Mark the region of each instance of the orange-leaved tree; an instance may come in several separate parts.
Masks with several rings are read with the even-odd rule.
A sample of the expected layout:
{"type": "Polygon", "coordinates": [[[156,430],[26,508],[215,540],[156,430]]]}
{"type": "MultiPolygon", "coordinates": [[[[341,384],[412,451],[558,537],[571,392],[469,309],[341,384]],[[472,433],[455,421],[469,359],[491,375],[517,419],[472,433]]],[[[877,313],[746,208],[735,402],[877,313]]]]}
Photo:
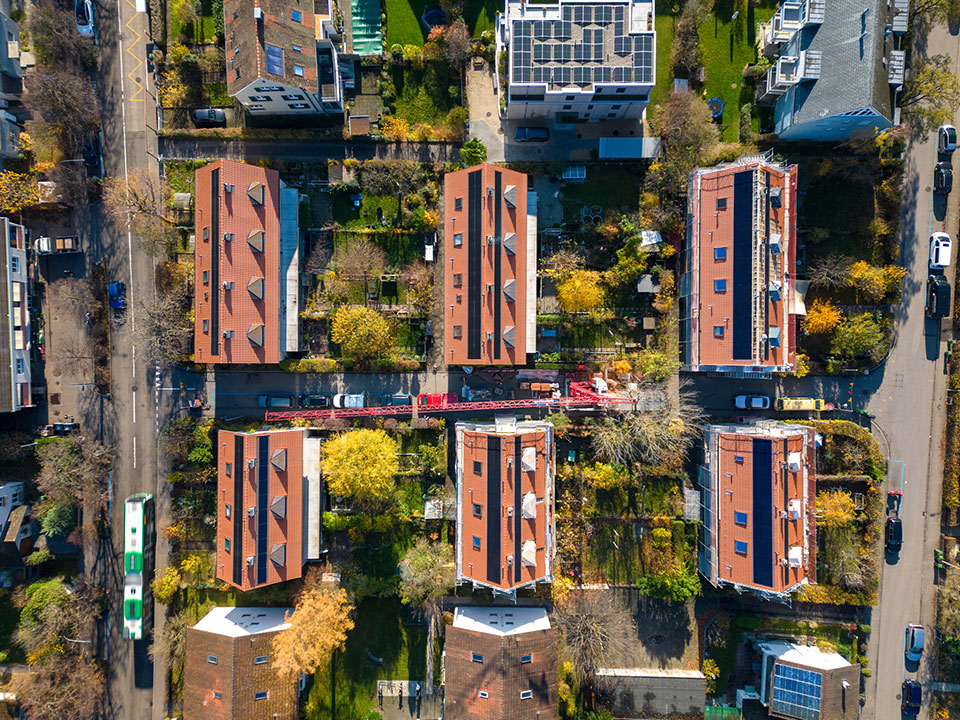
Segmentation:
{"type": "Polygon", "coordinates": [[[342,647],[346,640],[347,634],[355,625],[350,617],[353,607],[349,602],[346,591],[341,588],[334,590],[309,589],[302,594],[292,615],[286,617],[290,627],[276,635],[273,641],[273,668],[280,676],[295,679],[302,675],[312,674],[330,660],[334,651],[342,647]]]}

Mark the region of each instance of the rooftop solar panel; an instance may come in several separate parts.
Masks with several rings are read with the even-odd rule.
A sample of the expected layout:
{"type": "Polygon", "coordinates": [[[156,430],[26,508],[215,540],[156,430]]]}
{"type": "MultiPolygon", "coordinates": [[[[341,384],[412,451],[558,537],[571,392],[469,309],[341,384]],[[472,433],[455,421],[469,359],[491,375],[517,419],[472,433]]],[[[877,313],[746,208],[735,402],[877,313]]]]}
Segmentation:
{"type": "Polygon", "coordinates": [[[775,664],[774,671],[773,694],[771,708],[774,712],[801,720],[819,720],[822,688],[822,674],[808,670],[780,664],[775,664]]]}

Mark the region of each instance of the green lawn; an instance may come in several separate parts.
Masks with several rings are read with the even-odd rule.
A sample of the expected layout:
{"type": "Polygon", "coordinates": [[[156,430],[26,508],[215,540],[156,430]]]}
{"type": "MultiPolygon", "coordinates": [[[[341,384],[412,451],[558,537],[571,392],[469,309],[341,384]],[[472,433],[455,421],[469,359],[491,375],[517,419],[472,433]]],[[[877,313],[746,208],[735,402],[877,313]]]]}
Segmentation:
{"type": "Polygon", "coordinates": [[[474,38],[478,38],[485,31],[493,31],[496,13],[503,10],[503,3],[496,0],[467,0],[465,4],[464,19],[474,38]]]}
{"type": "Polygon", "coordinates": [[[640,540],[635,536],[635,526],[633,522],[593,522],[592,526],[593,534],[586,542],[583,573],[586,580],[602,579],[607,582],[621,584],[636,584],[644,574],[642,561],[640,540]]]}
{"type": "Polygon", "coordinates": [[[168,0],[167,4],[168,32],[168,43],[178,42],[179,35],[185,34],[190,41],[201,44],[213,41],[215,33],[215,25],[213,13],[212,0],[202,0],[200,10],[201,15],[197,24],[183,25],[175,12],[177,5],[176,0],[168,0]]]}
{"type": "Polygon", "coordinates": [[[670,7],[666,2],[662,2],[657,5],[655,19],[656,43],[656,61],[655,74],[656,84],[650,96],[648,114],[647,116],[650,120],[656,111],[656,106],[665,102],[668,97],[672,83],[672,77],[670,57],[674,34],[675,17],[670,12],[670,7]]]}
{"type": "Polygon", "coordinates": [[[378,210],[382,211],[383,216],[387,223],[386,228],[394,227],[399,205],[397,195],[380,196],[364,194],[359,208],[354,207],[350,194],[344,193],[332,194],[332,209],[334,221],[346,228],[353,229],[363,229],[370,225],[379,228],[378,210]]]}
{"type": "Polygon", "coordinates": [[[173,193],[189,192],[192,196],[195,191],[195,170],[204,166],[208,162],[201,160],[184,160],[180,161],[166,161],[164,164],[164,178],[167,185],[173,193]]]}
{"type": "MultiPolygon", "coordinates": [[[[753,102],[752,88],[744,88],[742,74],[745,65],[756,60],[756,23],[768,21],[776,10],[769,0],[763,0],[763,6],[755,8],[746,0],[717,0],[712,16],[699,27],[704,63],[706,70],[705,99],[719,97],[725,104],[722,120],[723,140],[729,142],[737,141],[739,137],[739,110],[741,103],[753,102]],[[739,13],[737,20],[730,20],[735,11],[739,13]]],[[[658,42],[658,48],[664,48],[663,44],[658,42]]]]}
{"type": "Polygon", "coordinates": [[[642,175],[639,166],[631,164],[620,165],[591,165],[587,167],[586,183],[566,183],[563,189],[564,220],[570,222],[579,221],[581,209],[584,205],[598,205],[605,210],[613,208],[625,212],[636,212],[639,205],[639,192],[642,175]]]}
{"type": "Polygon", "coordinates": [[[407,610],[396,597],[385,598],[370,598],[359,602],[354,617],[356,627],[349,633],[344,650],[337,653],[332,667],[316,673],[306,702],[305,717],[318,720],[331,718],[334,705],[337,720],[360,720],[368,710],[376,708],[377,680],[423,680],[426,672],[426,627],[406,625],[407,610]]]}
{"type": "Polygon", "coordinates": [[[423,69],[394,67],[390,70],[396,91],[396,99],[394,103],[394,115],[408,121],[411,127],[421,122],[436,125],[442,123],[450,109],[455,105],[459,92],[459,79],[456,71],[451,69],[449,65],[439,62],[427,63],[423,69]]]}
{"type": "Polygon", "coordinates": [[[395,44],[423,46],[426,36],[420,21],[424,9],[428,4],[430,0],[386,0],[386,36],[388,49],[395,44]]]}

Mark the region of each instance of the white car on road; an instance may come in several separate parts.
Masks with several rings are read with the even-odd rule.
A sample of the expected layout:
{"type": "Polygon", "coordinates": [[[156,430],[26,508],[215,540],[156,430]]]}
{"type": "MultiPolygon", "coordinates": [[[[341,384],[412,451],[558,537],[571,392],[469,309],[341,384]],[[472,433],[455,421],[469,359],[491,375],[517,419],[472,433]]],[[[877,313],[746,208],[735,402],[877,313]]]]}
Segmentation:
{"type": "Polygon", "coordinates": [[[740,395],[735,397],[735,407],[738,409],[747,409],[756,410],[769,409],[770,405],[770,399],[768,396],[748,395],[740,395]]]}
{"type": "Polygon", "coordinates": [[[937,149],[939,154],[950,154],[955,151],[957,143],[957,131],[955,127],[951,125],[943,125],[938,128],[938,145],[937,149]]]}
{"type": "Polygon", "coordinates": [[[929,243],[929,266],[931,270],[943,270],[949,267],[951,259],[951,240],[948,234],[943,232],[936,232],[931,235],[929,243]]]}

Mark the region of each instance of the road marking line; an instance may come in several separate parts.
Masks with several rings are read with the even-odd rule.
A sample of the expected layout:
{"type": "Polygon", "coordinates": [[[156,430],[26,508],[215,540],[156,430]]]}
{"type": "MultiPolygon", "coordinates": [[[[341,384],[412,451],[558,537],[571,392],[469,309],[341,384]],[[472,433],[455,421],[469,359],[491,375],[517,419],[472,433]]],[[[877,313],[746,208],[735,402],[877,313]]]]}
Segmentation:
{"type": "Polygon", "coordinates": [[[133,466],[134,470],[137,466],[136,457],[137,444],[136,441],[137,439],[135,434],[133,437],[133,466]]]}
{"type": "MultiPolygon", "coordinates": [[[[137,38],[128,48],[126,52],[137,61],[137,65],[125,76],[129,79],[137,86],[137,91],[130,97],[130,102],[144,102],[143,94],[144,89],[141,83],[134,78],[136,71],[143,65],[143,61],[137,55],[133,53],[132,48],[136,46],[142,38],[141,34],[133,28],[130,24],[137,16],[136,12],[125,25],[129,30],[135,34],[137,38]]],[[[127,0],[134,8],[136,7],[127,0]]]]}
{"type": "Polygon", "coordinates": [[[137,423],[136,422],[136,396],[137,394],[135,389],[133,392],[133,424],[137,423]]]}

